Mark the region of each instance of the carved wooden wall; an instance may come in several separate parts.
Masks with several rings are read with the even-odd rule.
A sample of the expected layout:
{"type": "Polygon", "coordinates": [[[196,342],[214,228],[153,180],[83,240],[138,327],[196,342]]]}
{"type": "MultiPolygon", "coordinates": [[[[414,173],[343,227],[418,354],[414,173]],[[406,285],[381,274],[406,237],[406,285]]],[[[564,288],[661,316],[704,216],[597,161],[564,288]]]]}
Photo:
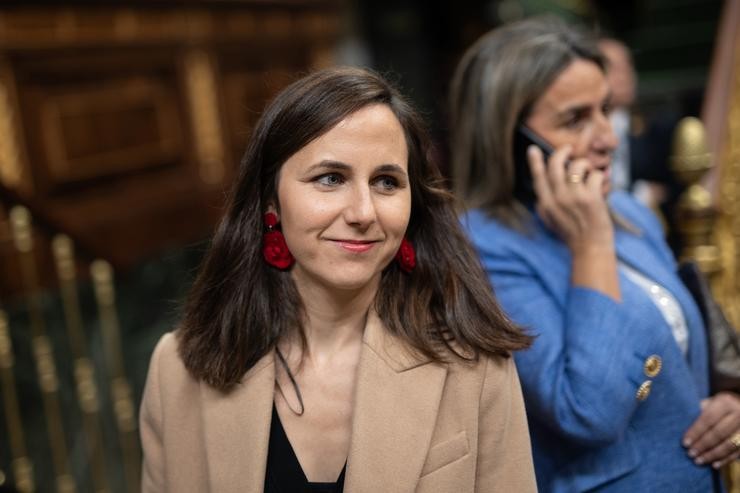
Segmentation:
{"type": "Polygon", "coordinates": [[[117,316],[113,276],[164,250],[207,238],[217,218],[250,132],[266,101],[298,75],[329,63],[339,32],[340,2],[335,0],[209,0],[128,2],[107,0],[58,8],[54,2],[18,2],[0,7],[0,378],[0,490],[121,493],[138,491],[139,458],[135,418],[142,381],[139,347],[152,351],[140,332],[122,330],[117,316]],[[76,275],[91,276],[98,316],[92,325],[82,314],[90,308],[90,290],[80,289],[76,275]],[[64,316],[58,313],[57,300],[46,300],[44,294],[58,293],[64,316]],[[20,235],[19,212],[26,226],[20,235]],[[36,227],[29,231],[29,218],[36,227]]]}
{"type": "MultiPolygon", "coordinates": [[[[53,3],[35,8],[24,3],[0,9],[0,183],[37,206],[38,212],[97,256],[108,260],[118,269],[125,269],[160,250],[206,237],[219,213],[223,198],[251,128],[266,101],[297,74],[331,62],[331,53],[339,31],[339,2],[323,0],[263,1],[144,3],[132,8],[111,2],[56,9],[53,3]]],[[[12,293],[17,287],[4,269],[0,277],[0,297],[12,293]]],[[[0,218],[0,245],[4,232],[0,218]]]]}

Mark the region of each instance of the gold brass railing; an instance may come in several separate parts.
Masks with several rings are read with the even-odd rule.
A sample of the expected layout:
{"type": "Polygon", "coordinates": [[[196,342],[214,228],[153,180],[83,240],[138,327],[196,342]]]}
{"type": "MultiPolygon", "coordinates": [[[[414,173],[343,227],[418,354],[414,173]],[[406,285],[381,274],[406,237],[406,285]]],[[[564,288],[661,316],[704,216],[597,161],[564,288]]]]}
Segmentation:
{"type": "Polygon", "coordinates": [[[59,396],[59,384],[52,346],[46,330],[40,296],[40,290],[34,252],[33,235],[30,214],[24,207],[14,207],[10,212],[11,227],[26,295],[32,346],[36,367],[38,382],[41,392],[48,434],[48,441],[51,453],[57,492],[62,493],[71,493],[76,491],[75,482],[69,468],[68,451],[63,424],[64,420],[62,414],[59,396]]]}
{"type": "MultiPolygon", "coordinates": [[[[680,121],[675,131],[671,161],[672,170],[676,176],[687,188],[679,199],[676,211],[677,217],[676,226],[683,242],[682,259],[693,259],[710,280],[713,292],[734,326],[738,328],[737,298],[731,295],[727,297],[727,278],[733,279],[734,263],[727,260],[734,258],[734,243],[727,239],[727,223],[737,221],[734,217],[720,213],[709,190],[701,183],[704,176],[712,167],[712,157],[707,148],[707,138],[703,124],[699,119],[688,117],[680,121]]],[[[729,486],[729,493],[740,493],[740,467],[736,462],[725,468],[724,474],[729,486]]],[[[735,232],[740,234],[740,229],[735,228],[735,232]]],[[[727,186],[723,183],[723,189],[728,190],[727,186]]],[[[734,230],[730,229],[730,239],[734,230]]]]}
{"type": "MultiPolygon", "coordinates": [[[[140,459],[135,410],[131,389],[124,368],[119,324],[116,309],[112,267],[103,260],[94,260],[90,269],[98,310],[105,367],[96,369],[86,334],[78,291],[77,268],[73,243],[68,236],[58,235],[51,241],[66,329],[63,333],[65,348],[54,347],[50,333],[58,327],[47,327],[43,305],[31,215],[24,206],[15,206],[9,212],[10,227],[22,279],[36,383],[41,393],[46,434],[43,444],[34,443],[34,447],[48,448],[51,458],[51,472],[54,476],[52,489],[59,493],[70,493],[78,491],[93,491],[97,493],[138,492],[140,459]],[[69,416],[73,410],[63,409],[60,393],[64,387],[59,380],[72,381],[73,399],[81,416],[81,433],[84,437],[84,469],[89,471],[89,477],[77,477],[83,474],[73,470],[67,437],[72,431],[69,416]],[[103,445],[104,416],[97,375],[107,375],[122,461],[110,460],[103,445]],[[59,375],[57,363],[69,347],[71,375],[59,375]],[[125,486],[115,479],[114,469],[123,468],[125,486]]],[[[11,341],[11,329],[22,331],[25,327],[12,327],[5,311],[0,310],[0,380],[7,434],[12,461],[8,477],[2,478],[21,492],[39,491],[42,471],[32,463],[33,450],[27,441],[29,434],[18,392],[17,357],[11,341]]]]}
{"type": "Polygon", "coordinates": [[[35,490],[35,484],[33,478],[33,467],[27,452],[23,428],[14,372],[14,358],[7,318],[4,311],[0,310],[0,381],[3,398],[12,463],[12,471],[17,489],[22,492],[30,492],[35,490]]]}
{"type": "Polygon", "coordinates": [[[96,382],[94,365],[91,359],[84,331],[76,281],[76,268],[72,241],[66,235],[59,235],[53,239],[52,246],[62,298],[69,343],[74,361],[74,375],[78,402],[83,416],[82,422],[86,441],[87,452],[90,460],[93,489],[97,492],[108,492],[108,488],[103,456],[99,395],[96,382]]]}
{"type": "Polygon", "coordinates": [[[123,462],[126,481],[130,491],[136,491],[139,481],[139,449],[135,408],[133,402],[131,388],[125,374],[121,345],[119,325],[115,304],[115,292],[113,282],[113,272],[109,263],[103,260],[97,260],[92,263],[91,269],[99,312],[105,358],[108,364],[108,373],[110,378],[111,394],[118,433],[123,455],[123,462]]]}

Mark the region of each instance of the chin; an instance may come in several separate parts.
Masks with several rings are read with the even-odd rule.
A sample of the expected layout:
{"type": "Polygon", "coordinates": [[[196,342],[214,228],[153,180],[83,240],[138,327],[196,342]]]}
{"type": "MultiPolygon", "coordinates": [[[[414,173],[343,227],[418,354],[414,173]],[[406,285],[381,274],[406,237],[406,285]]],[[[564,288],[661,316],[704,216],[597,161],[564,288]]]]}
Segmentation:
{"type": "Polygon", "coordinates": [[[334,290],[341,291],[355,291],[363,289],[371,285],[377,286],[377,281],[380,277],[380,272],[372,269],[354,269],[350,266],[343,267],[337,266],[329,272],[320,273],[316,273],[315,278],[322,284],[334,290]]]}
{"type": "Polygon", "coordinates": [[[374,283],[375,279],[372,275],[369,277],[355,278],[325,279],[324,284],[332,289],[336,291],[359,291],[371,285],[377,286],[377,283],[374,283]]]}
{"type": "Polygon", "coordinates": [[[602,185],[602,195],[606,198],[612,191],[612,187],[610,181],[605,181],[602,185]]]}

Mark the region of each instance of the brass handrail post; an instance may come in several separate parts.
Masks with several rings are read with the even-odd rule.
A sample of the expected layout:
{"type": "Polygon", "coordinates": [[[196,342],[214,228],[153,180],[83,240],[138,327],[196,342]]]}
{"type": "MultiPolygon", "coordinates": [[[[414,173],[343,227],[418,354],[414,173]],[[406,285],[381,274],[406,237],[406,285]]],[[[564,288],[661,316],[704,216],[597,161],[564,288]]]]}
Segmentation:
{"type": "Polygon", "coordinates": [[[115,290],[113,282],[113,270],[109,263],[103,260],[95,260],[91,266],[91,273],[100,316],[101,331],[111,386],[111,391],[118,430],[122,450],[127,489],[132,493],[138,491],[140,461],[136,417],[132,395],[131,387],[126,377],[120,335],[120,329],[115,302],[115,290]]]}
{"type": "Polygon", "coordinates": [[[53,467],[56,478],[56,488],[59,493],[72,493],[76,491],[75,481],[69,470],[66,439],[64,433],[62,413],[58,395],[59,385],[51,342],[46,333],[40,298],[37,272],[33,248],[33,234],[30,214],[24,206],[15,206],[10,211],[11,229],[20,264],[28,307],[33,350],[48,430],[53,467]]]}
{"type": "Polygon", "coordinates": [[[698,118],[687,117],[680,120],[674,133],[673,147],[670,159],[672,170],[678,179],[687,187],[678,200],[676,214],[676,226],[683,242],[681,259],[694,259],[704,273],[711,277],[721,271],[720,252],[713,238],[713,232],[717,217],[711,194],[699,181],[711,167],[711,154],[707,151],[706,137],[703,124],[698,118]]]}
{"type": "Polygon", "coordinates": [[[18,397],[14,374],[14,358],[7,317],[4,311],[0,310],[0,379],[9,439],[12,458],[12,468],[15,485],[21,493],[30,493],[35,491],[32,463],[27,453],[18,397]]]}
{"type": "Polygon", "coordinates": [[[76,275],[74,255],[74,246],[72,241],[67,235],[56,235],[52,241],[52,250],[54,255],[65,317],[68,338],[74,359],[74,374],[79,406],[82,412],[82,421],[91,468],[92,483],[96,493],[107,493],[109,489],[107,483],[104,450],[102,444],[102,436],[100,416],[99,394],[96,383],[94,366],[89,356],[89,351],[84,332],[76,281],[76,275]]]}

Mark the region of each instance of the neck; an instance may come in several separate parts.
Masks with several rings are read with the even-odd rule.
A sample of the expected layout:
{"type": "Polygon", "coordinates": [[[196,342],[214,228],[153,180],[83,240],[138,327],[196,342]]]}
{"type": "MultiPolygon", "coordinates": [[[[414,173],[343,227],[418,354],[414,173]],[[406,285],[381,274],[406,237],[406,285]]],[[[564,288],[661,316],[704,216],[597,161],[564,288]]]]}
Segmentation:
{"type": "Polygon", "coordinates": [[[379,277],[360,289],[348,290],[336,290],[312,283],[303,282],[296,278],[296,285],[304,305],[306,316],[303,329],[307,345],[304,357],[316,363],[329,359],[338,352],[351,346],[360,346],[369,310],[375,299],[379,281],[379,277]]]}

